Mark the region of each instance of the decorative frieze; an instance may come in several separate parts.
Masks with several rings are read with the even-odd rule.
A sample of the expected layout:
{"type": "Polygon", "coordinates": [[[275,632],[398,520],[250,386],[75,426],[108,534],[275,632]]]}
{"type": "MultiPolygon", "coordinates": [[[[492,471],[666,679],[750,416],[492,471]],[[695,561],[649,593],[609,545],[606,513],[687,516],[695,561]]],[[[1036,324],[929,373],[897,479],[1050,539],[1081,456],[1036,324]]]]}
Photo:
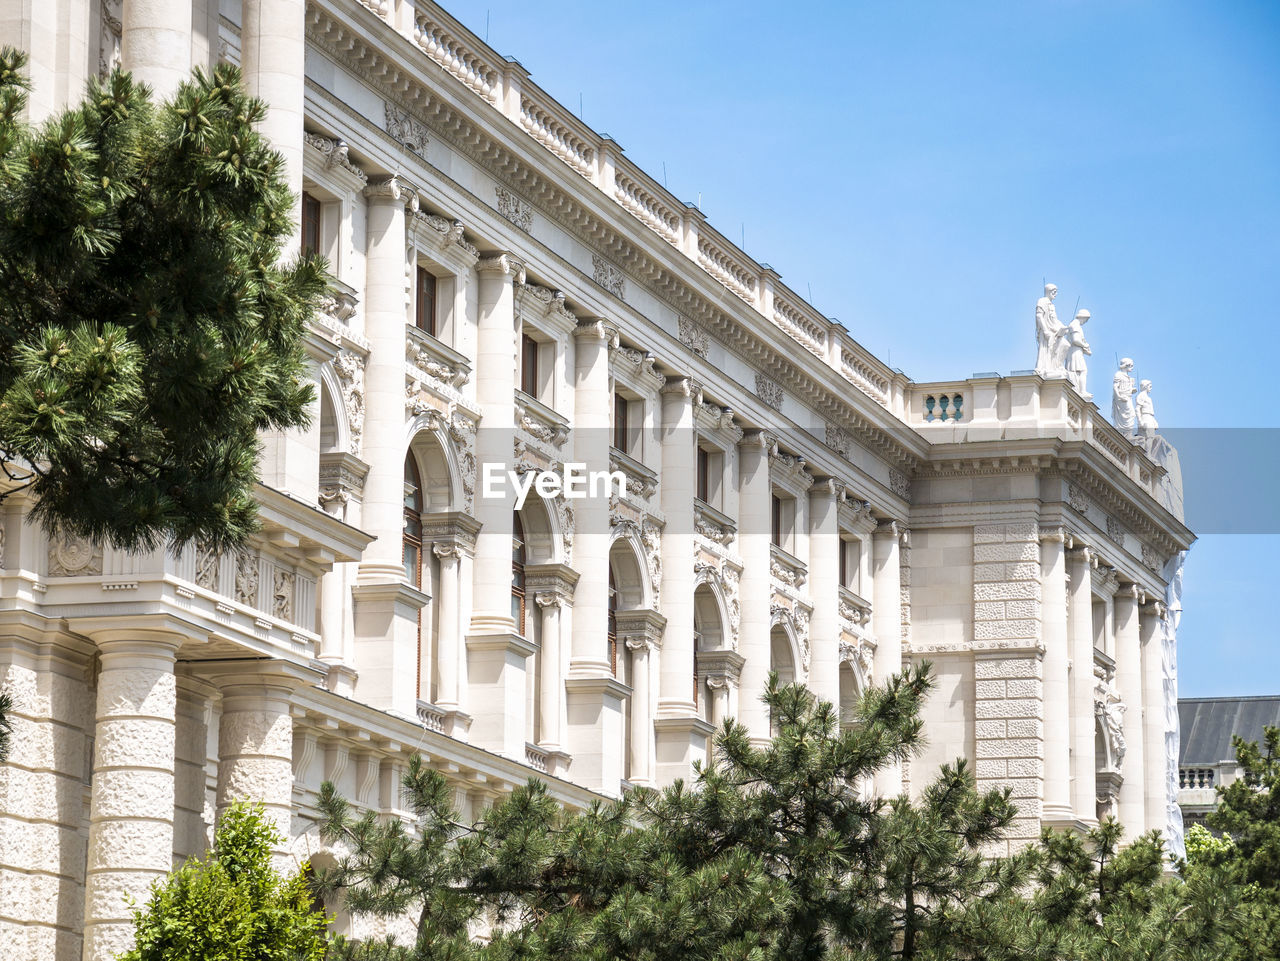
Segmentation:
{"type": "Polygon", "coordinates": [[[234,580],[235,600],[242,604],[253,607],[258,607],[259,581],[259,554],[242,549],[235,556],[235,567],[234,580]]]}
{"type": "Polygon", "coordinates": [[[682,317],[678,317],[678,338],[683,345],[695,354],[703,358],[707,357],[711,340],[707,331],[692,321],[682,317]]]}
{"type": "Polygon", "coordinates": [[[53,577],[97,576],[103,574],[103,553],[100,546],[64,531],[58,531],[50,534],[48,548],[48,576],[53,577]]]}
{"type": "Polygon", "coordinates": [[[386,130],[393,140],[422,157],[426,155],[428,140],[427,127],[408,112],[387,100],[384,104],[386,130]]]}
{"type": "Polygon", "coordinates": [[[620,269],[598,254],[592,254],[593,280],[599,285],[621,299],[625,300],[625,276],[620,269]]]}
{"type": "Polygon", "coordinates": [[[277,619],[290,622],[293,620],[294,608],[295,573],[277,568],[274,572],[273,577],[272,604],[271,613],[277,619]]]}
{"type": "Polygon", "coordinates": [[[531,231],[533,213],[532,206],[510,190],[498,184],[495,188],[498,212],[509,221],[521,229],[527,232],[531,231]]]}
{"type": "Polygon", "coordinates": [[[195,582],[199,587],[215,592],[219,592],[219,571],[221,559],[221,554],[209,543],[199,540],[195,545],[195,582]]]}
{"type": "Polygon", "coordinates": [[[780,384],[760,372],[755,373],[755,392],[765,404],[775,410],[782,411],[783,390],[780,384]]]}
{"type": "Polygon", "coordinates": [[[911,487],[910,480],[905,474],[891,468],[889,472],[890,490],[898,497],[909,500],[911,493],[911,487]]]}

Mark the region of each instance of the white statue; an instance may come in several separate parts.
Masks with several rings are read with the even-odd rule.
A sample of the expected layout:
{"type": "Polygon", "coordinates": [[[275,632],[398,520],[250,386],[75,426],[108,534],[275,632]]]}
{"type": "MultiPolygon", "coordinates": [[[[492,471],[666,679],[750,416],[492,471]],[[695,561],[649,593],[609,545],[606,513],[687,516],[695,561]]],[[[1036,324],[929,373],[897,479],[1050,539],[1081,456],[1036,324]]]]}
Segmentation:
{"type": "Polygon", "coordinates": [[[1131,358],[1122,358],[1119,367],[1113,378],[1112,422],[1119,429],[1127,434],[1132,434],[1135,424],[1135,412],[1133,396],[1138,390],[1131,373],[1134,365],[1131,358]]]}
{"type": "Polygon", "coordinates": [[[1126,706],[1121,699],[1112,680],[1104,680],[1095,688],[1094,695],[1095,715],[1100,723],[1107,742],[1112,768],[1121,771],[1127,748],[1124,731],[1124,718],[1126,706]]]}
{"type": "Polygon", "coordinates": [[[1140,389],[1136,396],[1135,402],[1138,426],[1140,432],[1149,444],[1153,438],[1158,426],[1151,397],[1152,385],[1151,381],[1145,379],[1140,382],[1140,389]]]}
{"type": "Polygon", "coordinates": [[[1056,285],[1050,283],[1044,286],[1044,296],[1036,302],[1036,324],[1038,353],[1035,369],[1041,375],[1060,374],[1063,368],[1062,358],[1062,346],[1067,327],[1058,320],[1053,302],[1058,292],[1056,285]]]}
{"type": "Polygon", "coordinates": [[[1081,308],[1066,330],[1065,340],[1067,345],[1067,354],[1065,366],[1068,377],[1080,395],[1086,399],[1091,397],[1086,388],[1087,368],[1086,356],[1091,355],[1091,348],[1084,336],[1083,326],[1090,318],[1090,311],[1081,308]]]}

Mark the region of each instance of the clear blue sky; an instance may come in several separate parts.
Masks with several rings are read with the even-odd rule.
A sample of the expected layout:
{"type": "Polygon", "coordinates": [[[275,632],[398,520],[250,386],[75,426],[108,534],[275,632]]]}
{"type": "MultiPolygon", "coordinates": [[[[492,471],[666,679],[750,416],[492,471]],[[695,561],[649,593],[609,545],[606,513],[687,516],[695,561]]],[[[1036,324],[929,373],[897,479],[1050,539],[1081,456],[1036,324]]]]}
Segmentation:
{"type": "Polygon", "coordinates": [[[1161,426],[1198,429],[1174,440],[1197,466],[1188,517],[1202,535],[1188,560],[1180,652],[1181,693],[1185,696],[1280,693],[1280,635],[1272,615],[1280,520],[1273,504],[1261,522],[1245,499],[1276,500],[1280,432],[1223,428],[1273,428],[1280,418],[1274,363],[1280,348],[1273,283],[1280,260],[1280,3],[1098,0],[989,3],[752,3],[454,2],[451,10],[500,52],[518,58],[543,88],[621,144],[636,163],[688,201],[699,201],[713,224],[775,270],[826,314],[840,318],[861,342],[918,381],[1034,366],[1033,305],[1045,276],[1061,288],[1060,303],[1090,308],[1094,391],[1104,406],[1115,354],[1135,357],[1140,376],[1153,379],[1161,426]]]}

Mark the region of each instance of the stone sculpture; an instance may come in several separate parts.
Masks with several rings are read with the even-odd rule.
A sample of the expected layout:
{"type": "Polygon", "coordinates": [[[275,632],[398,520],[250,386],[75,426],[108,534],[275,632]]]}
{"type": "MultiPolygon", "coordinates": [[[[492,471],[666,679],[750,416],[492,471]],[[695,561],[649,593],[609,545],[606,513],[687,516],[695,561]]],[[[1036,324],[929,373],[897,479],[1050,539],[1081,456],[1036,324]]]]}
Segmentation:
{"type": "Polygon", "coordinates": [[[1133,396],[1137,391],[1137,387],[1131,374],[1134,364],[1131,358],[1122,358],[1113,380],[1112,421],[1116,427],[1127,434],[1132,434],[1135,424],[1135,410],[1133,396]]]}
{"type": "Polygon", "coordinates": [[[1063,366],[1060,357],[1063,336],[1068,328],[1058,320],[1053,302],[1058,292],[1056,285],[1047,283],[1044,288],[1044,296],[1036,302],[1036,323],[1038,352],[1035,370],[1042,375],[1049,375],[1060,372],[1063,366]]]}
{"type": "Polygon", "coordinates": [[[1068,346],[1065,367],[1068,378],[1081,396],[1087,399],[1091,396],[1087,391],[1086,383],[1087,375],[1087,363],[1085,358],[1091,354],[1091,348],[1084,336],[1083,326],[1090,318],[1090,312],[1085,309],[1080,309],[1071,323],[1066,329],[1065,340],[1068,346]]]}
{"type": "Polygon", "coordinates": [[[1145,379],[1140,382],[1140,389],[1136,396],[1135,402],[1137,419],[1139,431],[1149,444],[1153,438],[1158,427],[1158,423],[1154,414],[1154,406],[1151,398],[1152,384],[1150,380],[1145,379]]]}

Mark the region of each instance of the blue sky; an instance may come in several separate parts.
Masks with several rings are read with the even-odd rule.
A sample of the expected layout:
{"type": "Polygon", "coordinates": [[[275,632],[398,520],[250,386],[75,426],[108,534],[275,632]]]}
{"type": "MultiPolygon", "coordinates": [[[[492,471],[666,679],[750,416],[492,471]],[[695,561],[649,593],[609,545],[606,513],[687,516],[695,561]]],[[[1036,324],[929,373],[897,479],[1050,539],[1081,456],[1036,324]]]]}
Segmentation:
{"type": "MultiPolygon", "coordinates": [[[[1104,403],[1116,354],[1134,357],[1140,376],[1153,379],[1160,424],[1180,428],[1273,428],[1280,416],[1273,369],[1280,346],[1272,284],[1280,252],[1280,4],[1067,0],[1015,3],[668,3],[482,1],[450,9],[496,49],[521,61],[543,88],[621,144],[632,158],[684,200],[697,201],[717,229],[781,272],[786,283],[847,326],[862,343],[919,381],[1034,366],[1033,305],[1045,276],[1060,286],[1059,305],[1089,307],[1093,390],[1104,403]]],[[[1190,517],[1202,536],[1188,560],[1180,654],[1181,692],[1185,697],[1280,692],[1280,639],[1270,615],[1272,561],[1280,546],[1276,506],[1261,523],[1244,498],[1275,499],[1280,435],[1273,430],[1205,432],[1186,433],[1183,462],[1202,449],[1190,517]]]]}

